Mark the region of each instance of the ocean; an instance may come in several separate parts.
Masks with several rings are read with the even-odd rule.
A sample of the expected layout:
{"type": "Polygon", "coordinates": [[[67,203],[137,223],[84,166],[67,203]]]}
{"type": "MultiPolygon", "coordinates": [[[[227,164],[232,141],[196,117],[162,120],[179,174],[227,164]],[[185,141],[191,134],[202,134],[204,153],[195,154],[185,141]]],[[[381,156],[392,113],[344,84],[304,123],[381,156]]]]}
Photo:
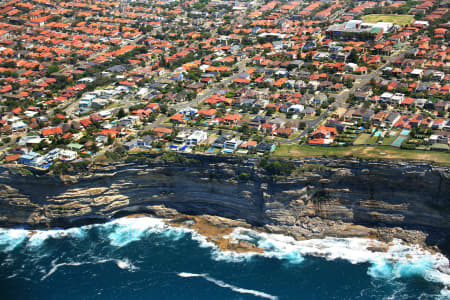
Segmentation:
{"type": "Polygon", "coordinates": [[[331,238],[318,240],[298,241],[286,236],[262,233],[237,227],[230,235],[231,239],[249,241],[264,249],[263,254],[221,251],[205,238],[190,229],[169,226],[159,219],[144,217],[117,219],[107,223],[63,230],[31,231],[20,229],[0,229],[0,299],[172,299],[449,299],[449,293],[444,287],[450,285],[450,276],[441,272],[443,267],[448,266],[448,259],[440,254],[433,254],[416,246],[407,246],[398,241],[394,241],[387,252],[377,252],[369,247],[380,242],[366,239],[354,238],[343,239],[331,238]]]}

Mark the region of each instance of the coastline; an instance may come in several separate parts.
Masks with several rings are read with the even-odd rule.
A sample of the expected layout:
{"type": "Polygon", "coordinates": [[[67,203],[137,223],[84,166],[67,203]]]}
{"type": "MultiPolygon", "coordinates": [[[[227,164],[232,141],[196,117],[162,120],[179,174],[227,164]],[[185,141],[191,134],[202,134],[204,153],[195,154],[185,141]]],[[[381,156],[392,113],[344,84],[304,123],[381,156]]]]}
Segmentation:
{"type": "MultiPolygon", "coordinates": [[[[236,263],[250,260],[255,256],[260,256],[285,260],[293,264],[301,264],[306,256],[322,258],[328,260],[343,259],[352,264],[369,263],[367,274],[372,277],[385,279],[420,276],[426,280],[442,285],[441,295],[445,298],[450,294],[450,266],[448,258],[433,249],[427,248],[395,239],[389,242],[377,240],[374,236],[341,238],[325,237],[321,239],[297,240],[288,234],[273,233],[267,232],[264,228],[254,227],[242,221],[207,215],[193,216],[176,213],[170,210],[171,219],[147,214],[133,214],[104,223],[95,224],[65,229],[37,230],[5,229],[0,230],[0,246],[5,247],[5,237],[1,235],[17,230],[19,234],[12,234],[12,244],[8,251],[12,251],[16,247],[24,242],[34,247],[39,247],[48,239],[73,238],[82,239],[86,237],[86,232],[92,228],[103,228],[113,232],[108,235],[111,244],[117,247],[122,247],[146,237],[149,234],[160,234],[176,240],[186,234],[190,234],[191,238],[199,243],[199,247],[211,249],[211,254],[215,260],[222,260],[236,263]]],[[[118,265],[120,269],[129,268],[132,272],[135,268],[131,262],[118,261],[118,265]]]]}
{"type": "MultiPolygon", "coordinates": [[[[244,227],[257,228],[268,233],[289,235],[297,240],[318,239],[326,237],[346,238],[350,237],[371,238],[386,242],[398,239],[449,255],[449,233],[450,169],[443,167],[438,167],[423,163],[391,163],[350,159],[312,159],[295,161],[296,169],[290,176],[278,178],[269,177],[255,162],[238,160],[234,157],[222,158],[192,155],[180,162],[154,161],[135,161],[96,165],[83,174],[69,174],[59,177],[49,174],[26,173],[16,168],[0,168],[0,227],[24,226],[31,229],[68,228],[90,224],[107,222],[113,219],[135,214],[145,214],[166,219],[178,219],[178,225],[185,225],[183,218],[196,218],[200,215],[209,215],[208,222],[219,227],[244,227]],[[241,180],[242,174],[247,174],[245,180],[241,180]]],[[[231,230],[205,226],[201,228],[196,225],[201,232],[225,235],[231,230]]]]}

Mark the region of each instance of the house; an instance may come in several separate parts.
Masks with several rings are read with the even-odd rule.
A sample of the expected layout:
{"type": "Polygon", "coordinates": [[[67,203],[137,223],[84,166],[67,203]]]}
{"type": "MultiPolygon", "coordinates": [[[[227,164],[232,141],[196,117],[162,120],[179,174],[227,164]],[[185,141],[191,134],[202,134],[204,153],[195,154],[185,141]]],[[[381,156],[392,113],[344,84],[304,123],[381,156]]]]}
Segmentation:
{"type": "Polygon", "coordinates": [[[211,145],[212,147],[217,148],[223,148],[224,146],[224,144],[227,140],[228,139],[224,136],[219,136],[211,145]]]}
{"type": "Polygon", "coordinates": [[[316,112],[316,110],[314,108],[310,107],[306,107],[302,112],[301,114],[305,116],[315,116],[316,112]]]}
{"type": "Polygon", "coordinates": [[[311,145],[331,145],[334,141],[334,140],[337,135],[337,129],[333,127],[326,127],[325,125],[321,125],[316,131],[314,131],[308,142],[311,145]]]}
{"type": "Polygon", "coordinates": [[[161,138],[161,137],[165,137],[171,134],[172,134],[172,129],[167,128],[163,127],[155,127],[153,130],[153,131],[157,136],[161,138]]]}
{"type": "Polygon", "coordinates": [[[448,101],[440,100],[436,102],[434,106],[437,111],[447,111],[449,106],[448,101]]]}
{"type": "Polygon", "coordinates": [[[353,119],[351,120],[361,120],[365,122],[370,121],[374,114],[373,110],[364,108],[365,107],[360,107],[360,108],[353,110],[351,118],[353,119]]]}
{"type": "Polygon", "coordinates": [[[22,155],[21,156],[19,159],[19,163],[21,164],[35,166],[36,164],[36,160],[42,156],[39,153],[33,152],[32,151],[22,155]]]}
{"type": "Polygon", "coordinates": [[[228,141],[224,142],[224,147],[225,152],[232,152],[236,150],[241,144],[242,142],[235,138],[230,139],[232,140],[226,140],[228,141]]]}
{"type": "Polygon", "coordinates": [[[62,128],[57,127],[55,128],[48,128],[42,129],[42,136],[46,137],[47,136],[58,135],[63,133],[63,132],[62,128]]]}
{"type": "Polygon", "coordinates": [[[25,136],[21,138],[20,139],[18,143],[19,146],[23,146],[35,144],[39,144],[42,140],[39,136],[25,136]]]}
{"type": "Polygon", "coordinates": [[[431,127],[434,129],[440,129],[438,130],[442,129],[445,123],[445,119],[439,118],[440,119],[435,119],[432,124],[431,127]]]}
{"type": "Polygon", "coordinates": [[[393,94],[388,92],[384,92],[380,97],[380,101],[387,103],[390,103],[393,96],[393,94]]]}
{"type": "Polygon", "coordinates": [[[435,143],[442,144],[450,144],[450,135],[448,132],[436,131],[429,137],[430,144],[437,144],[435,143]]]}
{"type": "Polygon", "coordinates": [[[401,116],[399,113],[395,112],[391,112],[385,119],[382,124],[382,126],[384,126],[390,128],[400,120],[401,116]]]}
{"type": "Polygon", "coordinates": [[[395,93],[391,98],[391,103],[394,104],[401,104],[405,97],[405,95],[401,93],[395,93]]]}
{"type": "Polygon", "coordinates": [[[354,93],[355,99],[359,101],[364,101],[368,100],[368,99],[371,95],[369,91],[365,91],[359,90],[354,93]]]}
{"type": "Polygon", "coordinates": [[[256,147],[258,155],[259,154],[263,154],[268,152],[272,152],[275,151],[276,147],[277,146],[273,143],[265,142],[260,142],[256,147]]]}
{"type": "Polygon", "coordinates": [[[314,96],[313,103],[313,104],[318,105],[320,105],[327,101],[327,95],[325,94],[321,94],[323,93],[316,92],[314,96]]]}
{"type": "Polygon", "coordinates": [[[206,109],[200,109],[202,110],[198,110],[197,114],[203,118],[207,120],[212,120],[214,118],[217,111],[216,109],[210,109],[204,110],[206,109]]]}
{"type": "Polygon", "coordinates": [[[203,143],[207,140],[207,133],[203,131],[194,131],[186,140],[186,145],[191,147],[199,145],[203,143]]]}
{"type": "Polygon", "coordinates": [[[288,138],[294,131],[292,128],[278,128],[276,131],[276,135],[282,137],[288,138]]]}
{"type": "Polygon", "coordinates": [[[61,149],[59,152],[59,159],[65,161],[69,162],[74,160],[76,159],[78,155],[76,151],[69,150],[65,149],[61,149]]]}
{"type": "Polygon", "coordinates": [[[424,119],[422,115],[416,115],[410,119],[409,120],[409,124],[414,127],[419,127],[424,119]]]}
{"type": "Polygon", "coordinates": [[[287,112],[292,113],[298,114],[302,112],[303,112],[304,108],[304,106],[300,104],[295,104],[288,107],[287,112]]]}
{"type": "Polygon", "coordinates": [[[242,143],[240,146],[240,148],[245,149],[250,149],[256,147],[258,143],[255,141],[250,140],[250,141],[242,143]]]}
{"type": "Polygon", "coordinates": [[[410,74],[411,74],[411,77],[419,79],[421,79],[423,74],[424,70],[420,69],[413,69],[410,74]]]}
{"type": "Polygon", "coordinates": [[[223,117],[223,123],[228,126],[235,126],[240,119],[241,121],[242,116],[238,114],[230,114],[223,117]]]}
{"type": "Polygon", "coordinates": [[[372,119],[374,125],[381,125],[385,119],[389,116],[389,113],[384,111],[379,111],[381,112],[376,113],[372,119]]]}
{"type": "Polygon", "coordinates": [[[177,134],[177,135],[174,139],[174,143],[180,144],[184,143],[187,138],[190,135],[187,132],[183,131],[182,131],[177,134]]]}

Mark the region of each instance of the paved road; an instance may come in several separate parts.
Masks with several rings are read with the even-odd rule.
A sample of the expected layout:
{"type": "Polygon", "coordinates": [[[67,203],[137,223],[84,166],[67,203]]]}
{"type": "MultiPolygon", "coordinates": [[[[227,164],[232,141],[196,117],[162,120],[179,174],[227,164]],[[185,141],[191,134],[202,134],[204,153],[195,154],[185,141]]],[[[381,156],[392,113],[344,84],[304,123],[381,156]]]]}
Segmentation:
{"type": "MultiPolygon", "coordinates": [[[[235,65],[238,67],[238,72],[228,77],[223,79],[219,82],[211,84],[209,88],[198,94],[196,98],[190,101],[182,103],[169,106],[169,108],[179,111],[199,104],[209,97],[217,93],[225,87],[229,85],[232,81],[238,77],[239,73],[243,72],[246,68],[246,64],[249,60],[249,58],[245,58],[247,59],[242,60],[235,65]]],[[[146,127],[146,130],[157,127],[167,119],[167,117],[161,114],[160,117],[146,127]]]]}
{"type": "Polygon", "coordinates": [[[358,82],[350,89],[345,90],[338,94],[330,94],[330,97],[335,97],[336,101],[326,111],[322,113],[320,117],[310,121],[306,121],[307,126],[301,134],[295,138],[291,139],[276,141],[282,143],[288,143],[297,142],[307,135],[310,129],[313,129],[324,120],[329,113],[335,108],[345,106],[345,102],[348,98],[350,94],[363,87],[376,77],[381,74],[383,68],[384,68],[403,55],[403,53],[406,49],[406,46],[395,54],[391,56],[386,59],[386,63],[382,65],[378,68],[372,72],[366,75],[362,75],[356,76],[358,82]]]}

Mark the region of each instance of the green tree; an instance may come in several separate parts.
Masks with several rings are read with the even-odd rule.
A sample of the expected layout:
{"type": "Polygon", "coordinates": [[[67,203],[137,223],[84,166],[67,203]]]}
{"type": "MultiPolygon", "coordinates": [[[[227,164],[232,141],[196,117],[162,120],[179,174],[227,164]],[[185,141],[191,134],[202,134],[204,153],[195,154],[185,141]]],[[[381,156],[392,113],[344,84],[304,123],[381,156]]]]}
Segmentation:
{"type": "Polygon", "coordinates": [[[49,66],[46,73],[47,73],[47,77],[48,76],[51,74],[59,71],[59,67],[55,64],[53,64],[49,66]]]}
{"type": "Polygon", "coordinates": [[[124,117],[125,117],[126,114],[123,108],[120,108],[119,112],[118,110],[117,118],[120,119],[124,117]]]}

